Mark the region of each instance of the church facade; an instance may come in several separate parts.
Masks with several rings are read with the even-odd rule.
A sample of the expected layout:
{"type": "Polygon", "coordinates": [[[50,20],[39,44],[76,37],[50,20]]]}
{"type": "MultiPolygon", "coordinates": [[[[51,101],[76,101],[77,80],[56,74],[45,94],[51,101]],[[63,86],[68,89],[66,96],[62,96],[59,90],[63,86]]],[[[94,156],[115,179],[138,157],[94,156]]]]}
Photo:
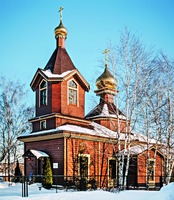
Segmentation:
{"type": "MultiPolygon", "coordinates": [[[[46,157],[50,157],[54,177],[58,175],[65,177],[78,177],[95,178],[99,187],[113,187],[118,181],[118,128],[119,125],[119,134],[121,150],[123,151],[126,131],[129,131],[130,122],[126,122],[126,116],[118,109],[114,103],[114,96],[117,95],[117,84],[116,80],[109,70],[106,62],[104,71],[96,80],[96,88],[95,92],[99,99],[99,104],[85,116],[85,92],[90,91],[90,85],[85,79],[73,63],[66,50],[65,43],[67,35],[67,31],[62,22],[62,18],[60,18],[60,24],[55,28],[56,48],[49,60],[44,69],[38,68],[31,82],[31,87],[36,96],[36,110],[35,117],[29,120],[32,125],[32,132],[29,134],[23,134],[18,139],[24,143],[24,157],[25,159],[24,166],[25,175],[42,175],[46,157]]],[[[147,154],[150,155],[151,168],[150,179],[152,185],[156,185],[160,183],[160,178],[163,174],[163,157],[162,153],[158,151],[154,161],[154,155],[155,151],[154,147],[155,141],[151,142],[150,146],[147,146],[146,137],[140,134],[130,133],[131,137],[130,160],[129,174],[127,181],[128,185],[137,186],[146,185],[148,173],[147,162],[147,154]]]]}

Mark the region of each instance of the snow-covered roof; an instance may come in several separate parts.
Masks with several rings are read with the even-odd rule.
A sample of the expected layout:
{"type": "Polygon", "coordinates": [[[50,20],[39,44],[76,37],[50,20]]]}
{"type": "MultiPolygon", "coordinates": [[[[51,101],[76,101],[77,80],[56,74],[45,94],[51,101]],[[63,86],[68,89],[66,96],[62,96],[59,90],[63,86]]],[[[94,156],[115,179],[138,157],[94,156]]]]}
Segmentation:
{"type": "Polygon", "coordinates": [[[174,148],[172,147],[168,148],[167,146],[163,145],[160,146],[162,147],[158,147],[159,151],[163,153],[163,155],[167,155],[172,158],[174,159],[174,148]]]}
{"type": "MultiPolygon", "coordinates": [[[[62,125],[57,127],[57,128],[49,130],[44,130],[36,132],[30,133],[28,133],[21,135],[22,138],[27,137],[34,136],[45,135],[58,132],[63,132],[65,131],[75,133],[80,133],[88,135],[103,137],[108,138],[114,139],[118,139],[118,133],[107,128],[97,123],[93,122],[91,122],[90,125],[91,128],[79,126],[80,125],[66,124],[62,125]]],[[[132,141],[147,142],[147,137],[140,134],[135,133],[131,133],[130,136],[130,140],[132,141]]],[[[120,133],[119,138],[121,140],[125,140],[126,133],[120,133]]],[[[154,141],[153,143],[155,143],[154,141]]]]}
{"type": "Polygon", "coordinates": [[[116,106],[112,103],[101,101],[97,106],[88,113],[85,117],[87,119],[104,118],[108,118],[108,119],[112,118],[116,118],[119,117],[119,119],[126,119],[125,115],[119,110],[118,110],[116,106]],[[117,114],[118,112],[118,116],[117,114]]]}
{"type": "Polygon", "coordinates": [[[64,72],[61,74],[54,74],[50,71],[52,70],[47,69],[49,70],[44,70],[40,69],[41,71],[46,77],[51,78],[64,78],[65,77],[73,71],[75,70],[69,70],[65,72],[64,72]]]}
{"type": "Polygon", "coordinates": [[[129,148],[131,149],[123,149],[120,153],[122,154],[123,152],[126,156],[129,152],[130,154],[131,155],[137,155],[141,153],[151,147],[152,147],[152,145],[148,146],[148,145],[139,144],[131,147],[129,148]]]}
{"type": "MultiPolygon", "coordinates": [[[[117,115],[115,114],[110,114],[109,109],[107,104],[105,103],[102,110],[100,114],[94,117],[104,117],[111,118],[109,117],[117,118],[117,115]]],[[[118,115],[119,119],[125,119],[127,118],[123,115],[118,115]]]]}
{"type": "MultiPolygon", "coordinates": [[[[115,138],[117,137],[117,132],[112,131],[109,129],[105,127],[94,122],[93,121],[90,125],[93,127],[91,128],[89,128],[76,125],[68,124],[63,125],[59,126],[58,127],[54,129],[41,131],[31,133],[27,133],[20,136],[25,137],[38,135],[42,135],[57,132],[61,132],[65,131],[77,133],[81,133],[89,135],[104,137],[115,138]]],[[[123,137],[122,138],[123,140],[123,137]]]]}
{"type": "Polygon", "coordinates": [[[42,151],[36,150],[30,150],[30,151],[33,155],[37,157],[37,159],[41,157],[49,157],[49,155],[42,151]]]}
{"type": "MultiPolygon", "coordinates": [[[[147,150],[147,149],[156,148],[154,144],[148,144],[150,145],[146,144],[137,144],[139,145],[132,146],[128,149],[127,147],[127,149],[123,149],[120,153],[121,154],[128,155],[129,152],[130,154],[131,155],[138,155],[147,150]]],[[[160,147],[156,147],[158,148],[156,149],[160,154],[165,155],[163,151],[162,152],[160,147]]]]}
{"type": "Polygon", "coordinates": [[[151,143],[155,144],[156,142],[156,140],[152,138],[151,138],[146,139],[148,138],[144,135],[139,133],[133,132],[130,133],[134,136],[135,140],[142,142],[147,142],[147,140],[150,144],[151,143]]]}

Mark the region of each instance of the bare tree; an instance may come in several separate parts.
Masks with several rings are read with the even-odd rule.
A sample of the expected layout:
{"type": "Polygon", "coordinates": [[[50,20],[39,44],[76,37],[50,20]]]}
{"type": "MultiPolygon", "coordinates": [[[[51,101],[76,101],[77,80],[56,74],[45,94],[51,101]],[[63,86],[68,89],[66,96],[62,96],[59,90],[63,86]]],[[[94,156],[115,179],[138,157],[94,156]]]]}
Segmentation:
{"type": "Polygon", "coordinates": [[[1,161],[6,157],[8,161],[8,177],[10,174],[10,166],[11,158],[12,154],[16,156],[20,143],[17,139],[17,137],[23,133],[30,131],[30,126],[28,122],[28,119],[32,116],[33,116],[34,111],[33,107],[28,106],[24,101],[24,99],[26,96],[26,92],[23,85],[20,82],[11,80],[7,80],[6,78],[2,77],[1,76],[0,87],[0,136],[3,140],[0,140],[0,161],[1,161]]]}
{"type": "Polygon", "coordinates": [[[143,118],[141,118],[142,124],[146,125],[145,133],[148,138],[150,137],[155,139],[156,141],[155,149],[154,160],[156,160],[156,156],[157,150],[161,150],[164,153],[165,159],[164,175],[167,176],[165,180],[168,185],[170,179],[174,164],[173,159],[173,144],[174,140],[173,129],[173,107],[174,103],[173,99],[174,95],[173,82],[174,82],[173,78],[173,74],[174,70],[173,62],[171,61],[162,53],[158,53],[151,63],[151,66],[144,71],[144,75],[146,82],[143,93],[143,99],[141,103],[141,107],[143,112],[143,118]],[[146,71],[149,71],[148,77],[146,71]],[[146,129],[148,125],[148,130],[146,129]]]}
{"type": "Polygon", "coordinates": [[[170,181],[174,165],[174,108],[173,110],[174,104],[174,87],[173,89],[174,79],[173,75],[174,71],[174,62],[173,62],[167,58],[167,56],[162,53],[161,53],[159,58],[158,61],[158,65],[160,65],[162,69],[161,71],[163,75],[164,79],[163,84],[163,93],[162,91],[163,98],[165,102],[165,105],[162,110],[162,121],[164,129],[162,136],[166,148],[165,151],[165,175],[166,177],[165,182],[167,185],[170,181]]]}
{"type": "MultiPolygon", "coordinates": [[[[124,133],[125,137],[123,146],[121,140],[121,123],[119,117],[119,111],[118,109],[114,112],[118,119],[115,128],[117,143],[117,148],[115,148],[118,161],[119,170],[118,178],[120,186],[126,186],[129,169],[129,162],[131,158],[130,149],[135,143],[132,137],[132,132],[135,130],[141,130],[141,133],[144,133],[146,139],[147,149],[153,144],[155,149],[154,160],[156,159],[157,151],[160,150],[164,152],[165,158],[165,175],[171,177],[173,166],[173,144],[173,121],[174,123],[173,114],[173,73],[173,63],[162,53],[160,54],[152,49],[147,49],[136,35],[126,29],[121,33],[120,42],[116,47],[111,41],[108,45],[109,50],[110,48],[109,61],[110,71],[112,71],[116,78],[118,83],[118,89],[120,93],[116,95],[115,102],[116,107],[124,111],[126,118],[124,133]]],[[[147,170],[150,164],[150,156],[147,150],[147,170]]],[[[114,128],[114,123],[111,118],[110,120],[114,128]]]]}
{"type": "MultiPolygon", "coordinates": [[[[121,158],[118,158],[119,162],[119,176],[124,177],[124,181],[122,178],[120,185],[126,186],[127,178],[128,174],[130,157],[131,139],[131,132],[135,129],[140,110],[139,107],[139,103],[141,102],[144,83],[142,80],[142,72],[147,65],[149,65],[150,60],[152,53],[151,51],[147,51],[141,42],[139,37],[127,30],[127,27],[121,34],[120,40],[119,44],[115,47],[111,44],[111,50],[115,53],[111,53],[110,62],[111,60],[112,69],[114,69],[115,75],[119,83],[118,84],[119,89],[121,92],[119,99],[121,99],[122,104],[119,105],[125,112],[126,117],[125,136],[124,148],[122,152],[121,158]],[[126,158],[126,163],[124,162],[126,158]],[[123,175],[123,170],[125,172],[123,175]]],[[[122,148],[117,148],[120,150],[122,148]]],[[[117,104],[118,106],[118,101],[117,104]]]]}

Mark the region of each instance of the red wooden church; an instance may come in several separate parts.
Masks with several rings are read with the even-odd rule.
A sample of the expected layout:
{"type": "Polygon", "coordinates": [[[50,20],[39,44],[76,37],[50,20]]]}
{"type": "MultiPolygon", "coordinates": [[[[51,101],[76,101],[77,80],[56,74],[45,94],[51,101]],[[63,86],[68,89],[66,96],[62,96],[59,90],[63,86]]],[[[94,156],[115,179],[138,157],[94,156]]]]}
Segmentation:
{"type": "MultiPolygon", "coordinates": [[[[32,172],[33,175],[42,175],[43,171],[44,161],[46,157],[50,158],[52,166],[53,175],[72,176],[95,177],[100,186],[113,186],[118,176],[118,162],[117,158],[118,142],[117,138],[118,120],[119,119],[121,134],[120,132],[121,144],[124,144],[125,135],[126,119],[125,115],[119,110],[114,103],[114,97],[117,93],[116,88],[117,84],[116,80],[109,71],[106,63],[104,72],[96,79],[96,88],[95,92],[99,99],[99,103],[94,109],[85,116],[84,114],[85,106],[85,92],[88,92],[90,88],[89,84],[78,70],[73,63],[66,50],[65,45],[67,35],[67,31],[60,18],[60,24],[55,28],[56,48],[49,60],[44,69],[39,68],[36,72],[31,83],[31,87],[36,95],[36,113],[34,118],[29,120],[32,125],[32,133],[21,135],[18,139],[24,143],[25,167],[25,175],[29,176],[32,172]]],[[[155,160],[153,158],[154,152],[153,141],[149,149],[147,148],[146,139],[143,135],[131,133],[131,158],[129,171],[128,184],[134,186],[146,185],[147,179],[147,152],[150,156],[151,168],[150,180],[153,185],[159,184],[160,178],[163,174],[163,155],[158,151],[155,160]]]]}

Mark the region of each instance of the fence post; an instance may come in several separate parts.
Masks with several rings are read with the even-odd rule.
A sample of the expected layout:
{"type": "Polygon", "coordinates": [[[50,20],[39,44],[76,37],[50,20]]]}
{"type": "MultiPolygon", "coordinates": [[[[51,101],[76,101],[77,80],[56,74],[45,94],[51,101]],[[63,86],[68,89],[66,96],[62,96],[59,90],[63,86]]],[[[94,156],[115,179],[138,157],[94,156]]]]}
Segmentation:
{"type": "Polygon", "coordinates": [[[22,186],[22,197],[28,197],[28,184],[26,176],[23,177],[22,186]]]}
{"type": "Polygon", "coordinates": [[[164,187],[163,186],[163,178],[164,177],[160,176],[160,188],[164,187]]]}

